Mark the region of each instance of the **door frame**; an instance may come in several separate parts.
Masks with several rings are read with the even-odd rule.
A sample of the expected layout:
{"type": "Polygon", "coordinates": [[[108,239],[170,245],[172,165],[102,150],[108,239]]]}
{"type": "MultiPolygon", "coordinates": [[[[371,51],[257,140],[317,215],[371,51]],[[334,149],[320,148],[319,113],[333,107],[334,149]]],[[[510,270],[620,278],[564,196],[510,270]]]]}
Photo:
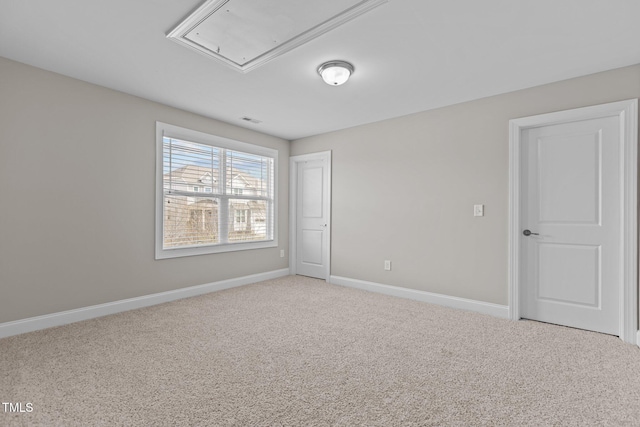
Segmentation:
{"type": "Polygon", "coordinates": [[[523,285],[521,265],[521,217],[523,202],[521,195],[522,173],[521,165],[523,153],[521,149],[521,138],[523,131],[532,128],[582,120],[616,116],[619,120],[622,149],[620,163],[620,181],[622,186],[621,209],[621,272],[619,310],[619,324],[620,338],[625,342],[640,345],[640,331],[638,331],[638,229],[637,225],[638,213],[637,197],[638,185],[638,98],[610,103],[509,120],[509,195],[508,266],[509,318],[513,320],[519,320],[522,289],[523,285]]]}
{"type": "Polygon", "coordinates": [[[331,151],[318,152],[300,155],[290,157],[289,172],[289,243],[289,266],[290,274],[294,275],[297,274],[297,185],[298,163],[306,161],[317,160],[326,160],[327,164],[327,176],[324,184],[327,189],[327,202],[325,207],[326,211],[327,225],[324,240],[324,255],[326,262],[325,282],[329,282],[331,269],[330,267],[331,261],[331,180],[332,175],[331,162],[331,151]]]}

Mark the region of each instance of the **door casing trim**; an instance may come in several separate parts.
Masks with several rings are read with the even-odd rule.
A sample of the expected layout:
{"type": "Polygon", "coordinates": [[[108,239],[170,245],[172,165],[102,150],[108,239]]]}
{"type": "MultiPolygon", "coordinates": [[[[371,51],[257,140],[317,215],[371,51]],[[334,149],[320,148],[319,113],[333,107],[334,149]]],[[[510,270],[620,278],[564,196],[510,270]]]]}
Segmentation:
{"type": "Polygon", "coordinates": [[[522,203],[521,190],[521,135],[524,130],[532,128],[576,121],[615,116],[619,118],[622,142],[621,175],[622,194],[621,207],[621,270],[619,324],[620,338],[625,342],[640,345],[638,329],[638,229],[637,225],[638,213],[637,197],[638,185],[638,98],[610,103],[509,120],[509,192],[508,267],[509,319],[520,320],[521,289],[520,240],[522,203]]]}
{"type": "Polygon", "coordinates": [[[331,151],[318,152],[301,155],[290,156],[289,173],[289,264],[290,274],[294,275],[297,274],[297,214],[296,210],[297,202],[297,186],[298,162],[314,160],[327,160],[327,179],[324,183],[328,191],[327,210],[327,224],[325,236],[325,241],[324,254],[326,261],[325,281],[329,282],[331,269],[331,206],[331,180],[332,174],[331,155],[331,151]]]}

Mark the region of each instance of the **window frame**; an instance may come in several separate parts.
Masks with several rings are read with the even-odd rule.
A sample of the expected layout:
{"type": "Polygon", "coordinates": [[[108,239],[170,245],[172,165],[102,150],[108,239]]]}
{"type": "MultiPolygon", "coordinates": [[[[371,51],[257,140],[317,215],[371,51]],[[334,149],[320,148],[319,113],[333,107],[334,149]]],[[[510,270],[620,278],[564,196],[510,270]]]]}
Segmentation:
{"type": "MultiPolygon", "coordinates": [[[[156,126],[156,171],[155,184],[156,188],[155,219],[155,260],[209,254],[278,247],[278,169],[279,164],[278,157],[278,150],[218,136],[157,121],[156,126]],[[163,168],[164,164],[163,157],[163,137],[169,137],[241,152],[273,158],[273,202],[272,239],[259,241],[216,243],[217,244],[172,248],[163,248],[164,232],[164,207],[163,168]]],[[[229,198],[233,198],[234,194],[228,194],[229,198]]]]}

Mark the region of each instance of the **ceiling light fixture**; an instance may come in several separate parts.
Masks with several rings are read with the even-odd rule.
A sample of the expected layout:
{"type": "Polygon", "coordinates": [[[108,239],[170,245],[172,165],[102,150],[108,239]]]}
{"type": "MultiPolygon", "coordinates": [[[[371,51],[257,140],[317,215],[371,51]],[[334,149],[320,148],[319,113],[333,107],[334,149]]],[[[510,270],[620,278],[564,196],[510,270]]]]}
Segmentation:
{"type": "Polygon", "coordinates": [[[354,72],[353,64],[343,61],[336,60],[323,63],[317,69],[318,73],[326,83],[332,86],[340,85],[346,82],[354,72]]]}

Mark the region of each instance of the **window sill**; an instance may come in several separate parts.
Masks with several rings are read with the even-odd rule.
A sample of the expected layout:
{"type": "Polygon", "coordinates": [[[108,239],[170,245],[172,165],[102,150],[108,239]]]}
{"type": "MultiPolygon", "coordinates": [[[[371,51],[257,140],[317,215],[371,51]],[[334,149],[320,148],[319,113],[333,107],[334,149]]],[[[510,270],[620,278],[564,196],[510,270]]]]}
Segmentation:
{"type": "Polygon", "coordinates": [[[278,245],[277,239],[273,240],[256,242],[242,242],[214,245],[216,246],[207,245],[175,248],[173,249],[164,249],[160,247],[156,247],[155,260],[192,256],[230,252],[277,247],[278,245]]]}

